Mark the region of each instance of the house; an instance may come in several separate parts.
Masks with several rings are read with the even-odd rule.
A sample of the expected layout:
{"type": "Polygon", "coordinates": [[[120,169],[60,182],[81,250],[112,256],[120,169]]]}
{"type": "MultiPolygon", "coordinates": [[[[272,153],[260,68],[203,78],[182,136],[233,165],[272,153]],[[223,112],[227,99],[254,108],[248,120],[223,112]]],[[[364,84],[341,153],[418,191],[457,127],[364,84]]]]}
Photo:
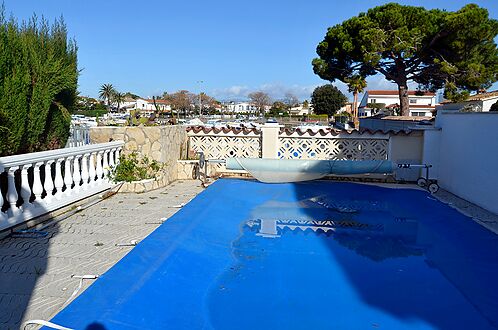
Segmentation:
{"type": "MultiPolygon", "coordinates": [[[[259,112],[257,106],[249,102],[236,102],[232,101],[225,104],[226,110],[226,112],[231,113],[255,113],[259,112]]],[[[265,111],[269,111],[269,106],[267,110],[266,108],[265,111]]]]}
{"type": "MultiPolygon", "coordinates": [[[[365,92],[359,106],[358,113],[360,117],[371,116],[376,114],[374,109],[368,106],[370,104],[381,104],[387,108],[398,106],[400,102],[398,91],[394,90],[370,90],[365,92]]],[[[432,117],[432,113],[435,109],[436,101],[436,93],[420,91],[408,91],[410,116],[425,116],[432,117]]]]}
{"type": "Polygon", "coordinates": [[[137,99],[136,102],[135,108],[131,110],[135,110],[139,111],[142,116],[149,116],[157,111],[162,112],[170,112],[171,110],[171,106],[169,101],[160,99],[156,99],[154,105],[154,100],[152,99],[137,99]]]}
{"type": "Polygon", "coordinates": [[[304,107],[301,103],[299,106],[290,108],[290,114],[294,116],[299,116],[308,115],[312,113],[312,109],[310,106],[306,107],[304,107]]]}
{"type": "Polygon", "coordinates": [[[480,112],[486,112],[490,111],[491,106],[498,101],[498,90],[494,91],[488,92],[472,95],[466,100],[462,102],[458,102],[444,101],[436,107],[436,110],[448,110],[459,111],[464,108],[468,108],[473,111],[480,112]]]}

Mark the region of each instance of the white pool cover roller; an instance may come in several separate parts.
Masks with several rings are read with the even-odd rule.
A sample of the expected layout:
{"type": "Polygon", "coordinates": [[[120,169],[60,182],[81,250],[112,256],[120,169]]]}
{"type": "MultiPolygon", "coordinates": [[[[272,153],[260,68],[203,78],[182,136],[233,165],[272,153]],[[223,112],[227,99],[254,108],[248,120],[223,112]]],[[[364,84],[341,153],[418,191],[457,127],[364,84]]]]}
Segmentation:
{"type": "Polygon", "coordinates": [[[394,169],[393,162],[386,160],[311,160],[289,159],[239,158],[228,158],[226,161],[226,168],[230,170],[247,170],[253,177],[262,182],[271,183],[278,183],[308,181],[322,178],[330,174],[344,175],[351,174],[382,173],[392,173],[394,169]]]}

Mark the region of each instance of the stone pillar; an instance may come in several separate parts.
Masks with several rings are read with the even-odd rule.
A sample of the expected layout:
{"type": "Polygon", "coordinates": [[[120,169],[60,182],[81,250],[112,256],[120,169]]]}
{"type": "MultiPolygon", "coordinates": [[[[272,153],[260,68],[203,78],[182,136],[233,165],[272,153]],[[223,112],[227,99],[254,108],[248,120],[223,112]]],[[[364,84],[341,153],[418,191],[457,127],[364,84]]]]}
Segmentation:
{"type": "Polygon", "coordinates": [[[279,124],[269,124],[267,123],[261,127],[262,137],[262,158],[278,159],[278,156],[279,143],[278,139],[280,128],[279,124]]]}

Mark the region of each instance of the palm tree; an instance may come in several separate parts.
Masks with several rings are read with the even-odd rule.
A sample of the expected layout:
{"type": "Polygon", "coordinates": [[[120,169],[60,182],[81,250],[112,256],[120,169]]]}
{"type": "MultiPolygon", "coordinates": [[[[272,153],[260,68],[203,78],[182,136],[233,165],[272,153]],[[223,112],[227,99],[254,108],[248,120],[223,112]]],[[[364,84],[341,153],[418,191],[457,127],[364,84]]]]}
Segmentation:
{"type": "Polygon", "coordinates": [[[113,102],[117,103],[117,109],[118,113],[120,109],[120,104],[122,104],[125,100],[125,93],[121,93],[117,91],[115,91],[112,96],[112,98],[113,102]]]}
{"type": "Polygon", "coordinates": [[[363,92],[367,84],[365,77],[358,75],[354,75],[344,81],[347,83],[349,92],[353,93],[354,99],[352,110],[353,118],[355,125],[355,127],[357,127],[358,121],[358,94],[363,92]]]}
{"type": "Polygon", "coordinates": [[[99,93],[99,97],[104,100],[107,100],[107,105],[109,111],[110,108],[110,104],[111,100],[116,92],[116,91],[113,85],[111,84],[103,84],[100,88],[99,93]]]}

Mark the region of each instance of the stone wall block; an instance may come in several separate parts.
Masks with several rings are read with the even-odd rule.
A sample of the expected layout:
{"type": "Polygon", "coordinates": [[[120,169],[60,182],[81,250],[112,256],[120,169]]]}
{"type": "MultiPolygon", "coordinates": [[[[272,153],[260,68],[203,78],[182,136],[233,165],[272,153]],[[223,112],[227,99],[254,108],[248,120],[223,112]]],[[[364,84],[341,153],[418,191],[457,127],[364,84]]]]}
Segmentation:
{"type": "Polygon", "coordinates": [[[127,129],[127,135],[129,136],[130,140],[135,140],[137,144],[138,145],[142,145],[145,143],[145,139],[144,128],[142,127],[131,127],[127,129]]]}

